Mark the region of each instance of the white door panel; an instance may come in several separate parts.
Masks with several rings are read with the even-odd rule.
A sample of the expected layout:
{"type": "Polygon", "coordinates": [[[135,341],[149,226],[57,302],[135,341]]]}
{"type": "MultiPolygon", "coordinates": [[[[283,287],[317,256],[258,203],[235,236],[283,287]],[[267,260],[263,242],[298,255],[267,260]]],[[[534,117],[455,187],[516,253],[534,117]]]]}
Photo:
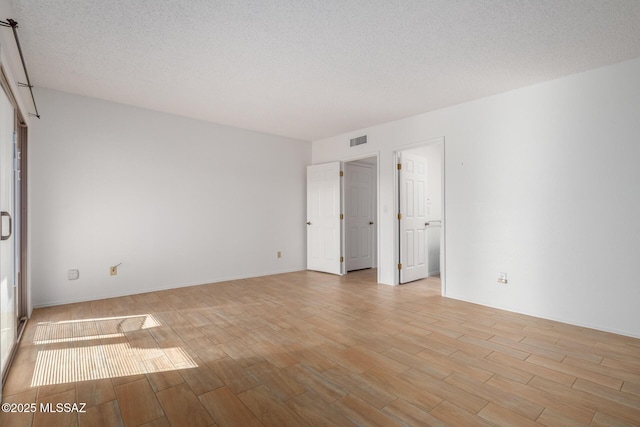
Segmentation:
{"type": "Polygon", "coordinates": [[[399,171],[400,204],[399,211],[401,215],[400,224],[400,283],[404,283],[428,277],[426,230],[426,208],[427,158],[407,153],[401,153],[400,158],[401,167],[399,171]]]}
{"type": "Polygon", "coordinates": [[[373,268],[373,236],[374,226],[373,222],[374,216],[373,187],[374,170],[372,166],[347,163],[345,167],[345,188],[347,208],[345,214],[347,242],[347,248],[346,267],[347,271],[369,268],[373,268]]]}
{"type": "Polygon", "coordinates": [[[340,162],[307,166],[307,269],[336,274],[341,274],[341,231],[340,216],[341,200],[340,177],[340,162]]]}

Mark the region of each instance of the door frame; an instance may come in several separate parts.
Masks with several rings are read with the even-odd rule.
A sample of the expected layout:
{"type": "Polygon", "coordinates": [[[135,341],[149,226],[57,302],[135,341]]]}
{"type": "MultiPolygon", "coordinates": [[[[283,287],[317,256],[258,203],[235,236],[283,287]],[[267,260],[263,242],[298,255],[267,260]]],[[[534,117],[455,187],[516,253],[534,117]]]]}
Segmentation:
{"type": "Polygon", "coordinates": [[[7,364],[6,369],[0,379],[0,398],[2,394],[1,384],[5,381],[8,375],[29,317],[31,313],[31,302],[29,280],[28,276],[29,262],[28,215],[28,173],[27,169],[28,157],[28,124],[24,116],[9,79],[8,71],[4,66],[0,57],[0,90],[4,90],[14,110],[14,129],[15,141],[14,150],[20,154],[18,162],[20,173],[20,180],[16,178],[15,165],[12,179],[14,188],[14,200],[13,215],[15,219],[13,230],[14,237],[15,301],[15,324],[16,330],[15,340],[7,364]]]}
{"type": "MultiPolygon", "coordinates": [[[[341,170],[344,170],[344,164],[347,163],[372,158],[376,158],[376,164],[374,168],[375,185],[374,190],[376,199],[374,209],[377,218],[374,225],[376,239],[374,251],[375,255],[375,265],[379,267],[380,259],[380,220],[381,216],[380,207],[380,151],[375,151],[341,159],[341,170]]],[[[341,225],[341,243],[343,251],[343,254],[346,254],[346,234],[344,220],[341,225]]],[[[345,202],[344,179],[341,180],[342,194],[342,199],[341,201],[344,212],[346,206],[345,202]]],[[[377,283],[380,283],[380,268],[377,268],[376,277],[377,283]]],[[[342,265],[342,275],[347,274],[346,267],[346,261],[342,265]]]]}
{"type": "MultiPolygon", "coordinates": [[[[446,151],[445,136],[420,141],[418,142],[402,145],[394,150],[393,154],[394,210],[399,207],[400,200],[399,187],[400,183],[398,178],[397,167],[401,152],[436,144],[441,143],[441,160],[442,224],[442,234],[440,252],[440,261],[441,295],[446,296],[446,219],[446,204],[445,159],[446,151]]],[[[394,226],[393,238],[394,244],[394,267],[400,263],[400,235],[399,226],[394,226]]],[[[394,276],[394,285],[400,285],[400,270],[394,276]]],[[[395,222],[399,221],[394,218],[395,222]]]]}
{"type": "Polygon", "coordinates": [[[19,237],[20,241],[19,250],[19,271],[16,279],[17,283],[19,299],[18,312],[18,321],[17,342],[19,343],[26,327],[26,323],[31,314],[31,300],[30,296],[28,268],[29,268],[28,259],[28,237],[28,140],[29,128],[18,108],[16,130],[17,146],[20,154],[19,163],[20,178],[18,182],[20,199],[18,204],[16,213],[19,217],[19,237]]]}
{"type": "Polygon", "coordinates": [[[9,83],[5,68],[0,64],[0,84],[4,90],[13,106],[14,110],[15,149],[19,154],[18,165],[20,173],[18,180],[14,175],[15,192],[14,197],[14,212],[16,219],[14,226],[16,238],[18,243],[14,256],[18,262],[15,274],[17,304],[16,308],[17,322],[17,338],[15,342],[19,343],[27,321],[31,314],[31,303],[28,271],[29,265],[28,204],[29,199],[28,170],[28,143],[29,127],[24,115],[9,83]]]}

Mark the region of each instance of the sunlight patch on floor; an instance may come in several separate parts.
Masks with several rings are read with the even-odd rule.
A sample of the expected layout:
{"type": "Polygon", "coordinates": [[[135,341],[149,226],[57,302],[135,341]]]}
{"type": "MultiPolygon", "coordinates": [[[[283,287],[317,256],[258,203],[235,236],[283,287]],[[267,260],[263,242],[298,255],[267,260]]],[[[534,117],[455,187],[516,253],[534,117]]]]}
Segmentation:
{"type": "Polygon", "coordinates": [[[125,332],[130,332],[160,326],[160,324],[151,314],[140,315],[112,317],[53,322],[42,322],[37,325],[34,337],[34,344],[48,344],[64,342],[79,341],[117,337],[124,336],[125,332]]]}
{"type": "Polygon", "coordinates": [[[172,347],[162,348],[153,340],[148,341],[149,346],[133,346],[125,339],[125,333],[156,327],[161,325],[151,314],[54,322],[42,322],[37,325],[34,337],[34,344],[45,346],[43,350],[38,351],[31,383],[32,387],[144,374],[183,369],[194,368],[199,366],[182,347],[172,347]],[[63,343],[76,343],[72,347],[60,348],[63,343]],[[89,345],[89,341],[96,340],[102,343],[89,345]],[[45,348],[51,346],[58,348],[45,348]]]}
{"type": "Polygon", "coordinates": [[[133,348],[127,343],[119,343],[84,347],[46,350],[38,351],[31,387],[41,386],[135,375],[183,369],[194,368],[198,366],[194,360],[180,347],[164,348],[133,348]],[[170,359],[165,351],[172,355],[170,359]]]}

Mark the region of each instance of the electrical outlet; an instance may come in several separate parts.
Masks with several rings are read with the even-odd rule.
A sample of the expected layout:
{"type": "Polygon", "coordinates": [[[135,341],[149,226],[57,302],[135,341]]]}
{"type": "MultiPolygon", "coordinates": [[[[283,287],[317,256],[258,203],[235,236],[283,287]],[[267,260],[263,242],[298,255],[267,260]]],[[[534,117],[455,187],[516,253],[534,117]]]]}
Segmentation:
{"type": "Polygon", "coordinates": [[[507,278],[507,274],[503,272],[499,272],[498,275],[497,282],[503,284],[507,284],[508,282],[507,278]]]}
{"type": "Polygon", "coordinates": [[[117,267],[119,266],[114,266],[110,267],[110,275],[117,275],[117,267]]]}
{"type": "Polygon", "coordinates": [[[72,270],[68,270],[68,280],[77,280],[79,277],[79,270],[75,269],[70,269],[72,270]]]}
{"type": "Polygon", "coordinates": [[[282,256],[282,255],[281,251],[278,251],[277,254],[277,258],[281,258],[282,256]]]}

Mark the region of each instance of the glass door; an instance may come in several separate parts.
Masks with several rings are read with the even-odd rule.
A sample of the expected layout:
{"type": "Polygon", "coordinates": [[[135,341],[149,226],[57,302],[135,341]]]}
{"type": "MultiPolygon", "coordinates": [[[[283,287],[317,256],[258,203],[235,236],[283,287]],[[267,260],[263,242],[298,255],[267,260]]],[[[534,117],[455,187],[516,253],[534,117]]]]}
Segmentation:
{"type": "Polygon", "coordinates": [[[16,341],[17,317],[16,285],[15,278],[15,243],[14,223],[15,213],[14,206],[15,202],[14,195],[15,123],[15,111],[10,99],[4,90],[0,89],[0,367],[3,379],[6,373],[16,341]]]}

